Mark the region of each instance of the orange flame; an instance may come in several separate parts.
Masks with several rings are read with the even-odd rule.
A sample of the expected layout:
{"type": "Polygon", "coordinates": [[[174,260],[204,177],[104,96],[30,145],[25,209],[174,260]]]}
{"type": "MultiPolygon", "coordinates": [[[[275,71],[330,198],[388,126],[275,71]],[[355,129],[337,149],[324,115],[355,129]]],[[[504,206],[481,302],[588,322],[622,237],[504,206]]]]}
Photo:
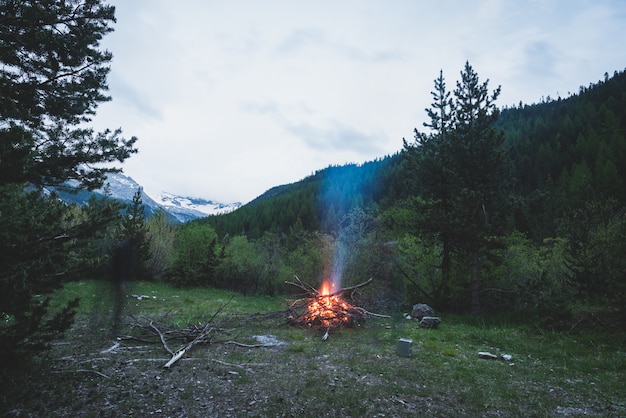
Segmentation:
{"type": "Polygon", "coordinates": [[[322,284],[319,294],[321,296],[330,296],[330,291],[332,286],[330,284],[328,280],[325,280],[322,284]]]}
{"type": "Polygon", "coordinates": [[[292,318],[294,323],[296,323],[319,329],[325,327],[327,331],[332,328],[336,328],[345,325],[356,325],[366,317],[366,311],[360,308],[356,308],[342,298],[343,289],[336,290],[334,295],[333,293],[334,283],[329,279],[325,279],[321,285],[317,293],[308,298],[302,299],[295,302],[304,302],[305,311],[297,316],[297,318],[292,318]]]}
{"type": "Polygon", "coordinates": [[[350,315],[346,313],[354,308],[342,299],[339,295],[331,295],[331,290],[334,285],[331,285],[329,281],[325,280],[322,284],[318,293],[318,297],[310,302],[307,307],[307,312],[303,317],[305,321],[312,322],[316,322],[325,327],[333,327],[343,323],[347,323],[350,319],[350,315]]]}

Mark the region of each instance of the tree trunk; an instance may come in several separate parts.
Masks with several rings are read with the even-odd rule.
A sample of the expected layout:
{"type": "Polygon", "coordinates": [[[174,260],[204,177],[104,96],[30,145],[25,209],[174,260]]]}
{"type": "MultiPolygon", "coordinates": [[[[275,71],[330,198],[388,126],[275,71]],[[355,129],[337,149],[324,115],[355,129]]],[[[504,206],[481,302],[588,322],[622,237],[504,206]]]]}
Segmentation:
{"type": "Polygon", "coordinates": [[[474,250],[472,256],[472,267],[471,290],[471,313],[474,315],[478,315],[480,312],[480,302],[479,298],[480,294],[479,283],[479,254],[478,250],[474,250]]]}
{"type": "Polygon", "coordinates": [[[449,307],[449,284],[451,268],[451,262],[450,247],[449,238],[447,234],[442,234],[442,271],[441,269],[442,276],[441,289],[439,293],[440,297],[439,303],[443,303],[443,307],[449,307]]]}

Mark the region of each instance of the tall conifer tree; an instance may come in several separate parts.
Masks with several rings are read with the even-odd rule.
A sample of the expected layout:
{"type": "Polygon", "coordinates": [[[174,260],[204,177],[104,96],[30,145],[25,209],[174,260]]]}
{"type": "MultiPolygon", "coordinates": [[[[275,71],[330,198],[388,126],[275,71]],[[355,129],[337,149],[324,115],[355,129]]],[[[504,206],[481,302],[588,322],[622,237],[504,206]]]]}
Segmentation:
{"type": "Polygon", "coordinates": [[[75,179],[92,188],[101,187],[107,172],[121,171],[113,166],[95,168],[96,163],[122,161],[136,151],[133,146],[137,138],[123,139],[120,130],[97,133],[84,125],[94,114],[99,103],[111,100],[104,93],[107,89],[106,80],[112,55],[109,51],[99,49],[101,38],[113,30],[111,25],[115,20],[113,6],[102,4],[102,0],[69,0],[65,1],[47,0],[1,0],[0,5],[0,119],[0,185],[27,182],[37,185],[59,184],[69,179],[75,179]]]}
{"type": "Polygon", "coordinates": [[[480,83],[478,75],[467,61],[455,88],[454,137],[455,168],[458,174],[459,191],[457,207],[462,227],[460,239],[463,247],[469,252],[471,259],[471,309],[474,314],[480,313],[479,293],[479,271],[480,251],[485,247],[486,239],[489,235],[501,233],[510,190],[512,186],[512,165],[504,148],[504,132],[493,127],[498,117],[499,113],[495,103],[501,91],[500,86],[490,94],[487,81],[480,83]]]}
{"type": "Polygon", "coordinates": [[[119,130],[96,133],[86,126],[99,104],[110,99],[105,93],[111,53],[100,48],[100,40],[113,29],[114,7],[105,4],[100,0],[0,0],[0,232],[0,316],[3,322],[0,328],[0,361],[11,361],[12,355],[30,349],[39,349],[69,326],[75,301],[58,314],[52,316],[47,312],[49,300],[44,297],[63,282],[76,276],[70,256],[81,253],[94,232],[108,216],[85,220],[67,218],[74,212],[41,191],[43,186],[62,185],[69,180],[76,180],[80,186],[92,189],[102,186],[107,173],[121,171],[109,163],[122,162],[135,152],[135,138],[124,139],[119,130]]]}
{"type": "Polygon", "coordinates": [[[442,70],[434,83],[434,89],[431,93],[433,100],[431,107],[425,110],[431,121],[422,124],[430,130],[424,133],[415,128],[415,142],[411,145],[404,139],[404,148],[408,166],[413,177],[412,182],[417,186],[414,191],[425,200],[420,207],[419,226],[422,231],[438,234],[442,244],[442,262],[441,266],[442,278],[440,286],[434,290],[434,297],[440,303],[444,303],[448,297],[449,291],[451,268],[451,254],[454,243],[452,218],[450,199],[453,194],[454,178],[454,172],[451,168],[452,160],[452,145],[451,141],[454,103],[446,86],[442,70]]]}
{"type": "Polygon", "coordinates": [[[477,74],[467,62],[451,98],[446,88],[442,73],[435,81],[435,90],[432,94],[434,100],[431,108],[426,110],[431,122],[423,124],[429,131],[425,132],[415,131],[415,141],[412,145],[404,141],[404,148],[416,193],[422,200],[418,215],[421,232],[434,233],[442,242],[442,281],[439,294],[443,303],[449,302],[449,288],[452,284],[452,255],[470,254],[472,262],[472,311],[476,313],[480,310],[479,298],[479,256],[489,234],[497,233],[503,217],[511,175],[509,159],[503,148],[504,134],[492,127],[498,116],[498,111],[494,103],[500,92],[500,87],[489,95],[488,82],[480,83],[477,74]]]}

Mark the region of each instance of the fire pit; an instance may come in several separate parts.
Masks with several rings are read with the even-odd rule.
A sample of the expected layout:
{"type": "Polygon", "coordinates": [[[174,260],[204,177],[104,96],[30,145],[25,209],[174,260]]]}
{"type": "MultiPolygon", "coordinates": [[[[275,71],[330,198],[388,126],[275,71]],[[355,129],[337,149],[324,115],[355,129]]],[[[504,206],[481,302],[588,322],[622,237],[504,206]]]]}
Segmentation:
{"type": "Polygon", "coordinates": [[[340,327],[353,327],[361,325],[369,316],[369,312],[362,308],[354,306],[344,299],[343,295],[348,292],[364,286],[370,283],[372,279],[356,286],[334,290],[334,286],[329,280],[325,280],[319,290],[305,286],[296,276],[296,282],[287,282],[306,291],[307,296],[293,302],[291,306],[291,314],[288,320],[289,324],[300,325],[319,330],[326,331],[322,340],[326,340],[330,331],[340,327]]]}

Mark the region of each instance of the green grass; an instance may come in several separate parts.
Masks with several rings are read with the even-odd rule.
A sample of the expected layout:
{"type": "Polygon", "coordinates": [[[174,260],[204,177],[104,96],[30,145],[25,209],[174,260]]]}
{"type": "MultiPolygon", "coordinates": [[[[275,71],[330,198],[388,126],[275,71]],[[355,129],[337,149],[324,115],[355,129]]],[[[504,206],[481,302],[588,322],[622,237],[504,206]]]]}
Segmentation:
{"type": "MultiPolygon", "coordinates": [[[[124,415],[150,413],[149,405],[159,405],[164,415],[339,416],[373,416],[382,413],[388,416],[626,416],[626,333],[603,334],[591,332],[563,333],[541,331],[529,325],[519,326],[503,323],[488,323],[465,317],[444,315],[440,328],[427,331],[395,314],[393,319],[370,318],[361,328],[334,330],[326,342],[321,342],[321,332],[286,325],[286,318],[260,321],[250,319],[253,314],[281,311],[287,306],[286,297],[248,297],[215,289],[177,289],[160,283],[137,283],[127,290],[128,296],[123,298],[125,312],[149,318],[168,318],[172,324],[184,327],[189,323],[208,321],[217,311],[228,324],[211,345],[197,347],[170,371],[164,371],[160,363],[136,362],[137,358],[168,357],[158,344],[141,350],[130,347],[122,354],[105,356],[99,352],[112,343],[104,335],[110,319],[112,291],[105,284],[93,281],[70,283],[55,296],[58,305],[77,296],[82,298],[75,326],[54,354],[59,357],[70,356],[84,361],[71,367],[82,369],[92,368],[111,376],[107,379],[92,375],[68,378],[66,383],[58,378],[51,385],[49,399],[64,397],[63,393],[86,393],[93,398],[81,404],[77,395],[67,401],[97,411],[116,390],[128,394],[118,413],[124,415]],[[252,335],[273,334],[286,345],[276,348],[243,348],[225,342],[255,343],[252,335]],[[397,357],[395,349],[399,337],[413,340],[413,354],[410,358],[397,357]],[[511,361],[478,359],[478,351],[512,355],[511,361]],[[196,409],[203,399],[214,410],[196,409]],[[140,387],[152,388],[137,395],[140,387]],[[141,300],[131,295],[144,295],[141,300]],[[91,358],[104,358],[100,363],[91,358]]],[[[28,398],[19,406],[27,410],[28,398]]],[[[43,404],[47,397],[43,396],[36,401],[43,404]]],[[[45,380],[37,384],[47,387],[45,380]]]]}
{"type": "MultiPolygon", "coordinates": [[[[223,312],[228,313],[243,313],[250,314],[280,309],[284,309],[284,299],[259,296],[251,297],[245,297],[237,293],[223,290],[200,288],[176,288],[163,283],[147,282],[138,282],[128,285],[125,291],[125,300],[132,310],[141,315],[164,313],[164,306],[175,317],[179,319],[195,318],[206,319],[207,311],[216,311],[225,305],[223,312]],[[143,296],[140,300],[132,295],[143,296]]],[[[67,284],[57,295],[57,300],[59,304],[76,297],[80,297],[81,301],[79,313],[87,313],[102,306],[106,299],[114,299],[114,291],[107,282],[95,281],[80,281],[67,284]]]]}

